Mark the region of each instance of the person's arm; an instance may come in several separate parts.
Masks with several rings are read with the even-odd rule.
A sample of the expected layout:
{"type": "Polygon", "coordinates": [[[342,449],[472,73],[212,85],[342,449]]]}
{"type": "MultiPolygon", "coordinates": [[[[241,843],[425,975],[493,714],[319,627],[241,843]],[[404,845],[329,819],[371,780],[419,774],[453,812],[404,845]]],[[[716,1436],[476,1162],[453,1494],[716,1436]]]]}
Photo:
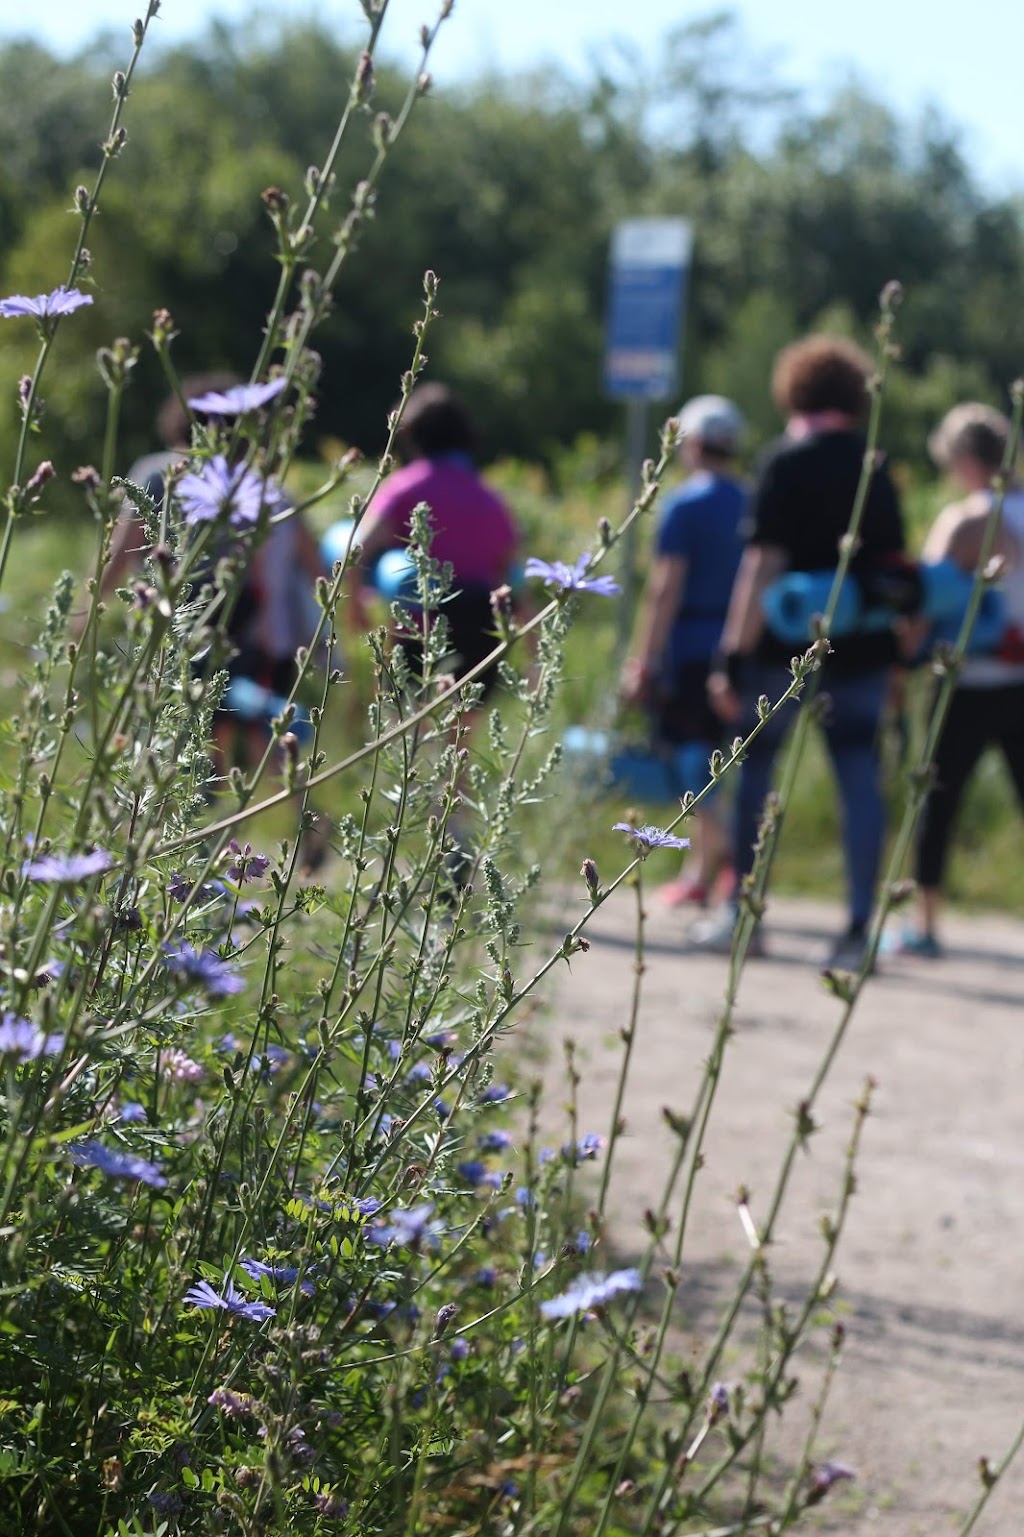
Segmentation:
{"type": "Polygon", "coordinates": [[[736,686],[736,669],[741,659],[753,652],[764,630],[762,599],[764,592],[788,567],[787,552],[778,546],[757,544],[749,546],[743,555],[733,588],[718,653],[708,679],[708,696],[713,709],[726,722],[736,722],[740,713],[740,701],[736,686]]]}
{"type": "Polygon", "coordinates": [[[108,559],[103,571],[100,596],[104,600],[121,585],[126,574],[133,568],[137,567],[149,545],[141,518],[126,512],[118,518],[113,531],[108,559]]]}
{"type": "Polygon", "coordinates": [[[786,466],[776,449],[762,464],[750,509],[748,543],[735,578],[722,635],[708,679],[708,697],[714,711],[729,724],[739,719],[740,701],[736,686],[736,673],[741,660],[754,651],[764,630],[762,598],[766,588],[788,568],[795,503],[792,489],[786,485],[786,466]]]}
{"type": "Polygon", "coordinates": [[[680,555],[662,554],[657,557],[645,591],[638,641],[633,653],[624,666],[621,693],[626,702],[635,702],[645,697],[665,651],[671,629],[684,597],[687,574],[687,560],[680,555]]]}
{"type": "Polygon", "coordinates": [[[381,555],[396,545],[395,524],[395,508],[388,497],[386,483],[380,489],[352,535],[352,549],[360,553],[349,560],[344,585],[345,601],[343,605],[344,621],[350,632],[365,632],[370,626],[370,613],[365,603],[364,592],[367,575],[381,555]]]}
{"type": "Polygon", "coordinates": [[[733,588],[719,649],[726,655],[737,654],[745,657],[754,651],[764,631],[763,593],[788,567],[787,551],[779,547],[765,544],[750,545],[743,555],[733,588]]]}
{"type": "MultiPolygon", "coordinates": [[[[967,574],[973,574],[981,554],[988,517],[988,507],[975,508],[965,503],[955,503],[942,510],[927,537],[921,559],[929,562],[950,560],[967,574]]],[[[996,551],[1003,553],[1001,542],[997,538],[996,551]]]]}
{"type": "Polygon", "coordinates": [[[293,514],[295,522],[296,551],[299,565],[309,579],[310,585],[314,587],[318,579],[328,575],[318,544],[301,513],[293,514]]]}

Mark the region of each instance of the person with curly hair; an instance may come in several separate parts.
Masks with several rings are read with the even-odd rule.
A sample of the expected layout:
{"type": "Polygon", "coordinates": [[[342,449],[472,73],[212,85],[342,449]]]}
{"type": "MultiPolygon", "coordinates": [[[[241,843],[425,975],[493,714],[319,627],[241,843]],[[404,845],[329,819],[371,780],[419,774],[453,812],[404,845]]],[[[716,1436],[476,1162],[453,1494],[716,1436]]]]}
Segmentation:
{"type": "MultiPolygon", "coordinates": [[[[758,698],[779,699],[791,681],[792,645],[779,640],[767,629],[761,598],[770,584],[787,571],[816,572],[837,566],[842,539],[849,526],[867,452],[863,426],[868,411],[873,365],[850,340],[813,334],[786,347],[775,360],[772,394],[787,423],[784,435],[767,449],[759,468],[746,531],[746,546],[731,596],[720,652],[708,678],[709,698],[720,717],[734,729],[748,731],[755,723],[758,698]]],[[[831,950],[829,966],[857,970],[863,958],[884,839],[885,814],[880,782],[879,730],[892,670],[901,658],[895,630],[856,630],[835,640],[824,670],[824,734],[841,799],[849,908],[848,925],[831,950]]],[[[740,882],[749,875],[776,754],[795,710],[788,706],[774,715],[751,745],[741,769],[736,804],[735,856],[740,882]]],[[[873,465],[852,571],[855,577],[886,565],[905,550],[904,530],[897,491],[883,459],[873,465]]],[[[693,934],[695,942],[712,949],[728,949],[738,911],[734,901],[693,934]]],[[[762,943],[759,929],[751,942],[755,954],[762,943]]]]}

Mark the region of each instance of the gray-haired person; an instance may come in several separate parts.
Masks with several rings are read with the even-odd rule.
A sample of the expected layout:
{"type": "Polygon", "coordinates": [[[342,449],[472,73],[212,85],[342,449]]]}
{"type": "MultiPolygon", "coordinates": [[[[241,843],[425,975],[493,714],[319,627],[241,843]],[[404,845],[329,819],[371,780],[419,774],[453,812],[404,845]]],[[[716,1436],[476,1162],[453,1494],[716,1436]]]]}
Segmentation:
{"type": "MultiPolygon", "coordinates": [[[[983,753],[992,745],[1001,749],[1024,811],[1024,486],[1015,480],[1006,491],[994,551],[1003,564],[1000,582],[1009,624],[997,653],[965,658],[935,753],[932,784],[923,809],[916,855],[919,911],[916,922],[885,947],[890,952],[937,959],[942,953],[937,931],[943,880],[957,812],[969,781],[983,753]]],[[[994,497],[992,483],[1003,462],[1010,428],[1005,415],[981,403],[959,404],[946,415],[928,441],[932,457],[966,494],[944,508],[930,531],[923,552],[925,561],[951,560],[969,574],[976,568],[994,497]]]]}

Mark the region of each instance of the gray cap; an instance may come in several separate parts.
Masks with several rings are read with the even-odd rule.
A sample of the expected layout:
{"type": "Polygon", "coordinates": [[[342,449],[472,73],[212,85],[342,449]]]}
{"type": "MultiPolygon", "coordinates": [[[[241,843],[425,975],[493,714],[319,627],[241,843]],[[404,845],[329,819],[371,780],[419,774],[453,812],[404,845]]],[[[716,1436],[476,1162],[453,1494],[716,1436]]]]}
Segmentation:
{"type": "Polygon", "coordinates": [[[682,435],[700,441],[709,448],[723,452],[733,452],[738,446],[745,428],[744,420],[737,406],[727,398],[717,395],[701,395],[690,400],[681,409],[678,418],[682,435]]]}

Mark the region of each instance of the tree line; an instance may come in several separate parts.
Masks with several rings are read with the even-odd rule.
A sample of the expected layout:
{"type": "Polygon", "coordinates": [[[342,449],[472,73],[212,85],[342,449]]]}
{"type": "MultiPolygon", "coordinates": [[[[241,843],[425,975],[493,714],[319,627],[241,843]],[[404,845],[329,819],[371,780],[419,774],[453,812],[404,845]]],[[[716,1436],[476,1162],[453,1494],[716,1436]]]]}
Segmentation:
{"type": "MultiPolygon", "coordinates": [[[[1024,218],[1019,200],[986,189],[965,159],[957,129],[934,111],[908,120],[855,84],[840,89],[822,109],[783,87],[747,49],[736,17],[718,12],[667,35],[653,71],[625,52],[606,55],[583,81],[550,74],[481,79],[423,97],[384,172],[378,212],[344,274],[333,315],[317,335],[323,366],[316,434],[377,449],[411,344],[425,269],[440,274],[442,321],[430,335],[430,371],[463,389],[480,415],[487,452],[557,464],[560,450],[582,433],[611,434],[620,417],[600,388],[609,234],[623,216],[682,213],[695,223],[696,255],[686,323],[684,391],[721,390],[739,400],[760,440],[776,428],[766,382],[773,352],[799,331],[820,324],[869,338],[880,288],[897,276],[908,292],[899,327],[906,366],[892,388],[886,437],[897,456],[919,459],[927,429],[952,401],[967,394],[999,402],[1024,361],[1020,299],[1024,286],[1024,218]]],[[[127,145],[111,172],[90,242],[97,303],[62,332],[47,395],[69,467],[97,437],[105,407],[94,352],[118,335],[141,341],[157,305],[169,309],[181,334],[174,346],[181,369],[250,366],[278,275],[261,190],[275,184],[299,196],[309,160],[323,154],[346,94],[356,55],[316,23],[212,25],[200,40],[157,55],[138,79],[126,112],[127,145]]],[[[110,76],[125,50],[107,38],[67,61],[28,41],[0,49],[0,288],[37,293],[62,280],[74,237],[73,187],[92,178],[110,99],[110,76]]],[[[400,69],[379,67],[374,92],[339,163],[339,187],[352,187],[368,164],[375,111],[395,109],[406,87],[400,69]]],[[[125,456],[152,446],[152,417],[165,388],[156,360],[144,355],[124,405],[125,456]]],[[[34,347],[21,323],[0,338],[0,453],[17,429],[14,394],[34,347]]]]}

